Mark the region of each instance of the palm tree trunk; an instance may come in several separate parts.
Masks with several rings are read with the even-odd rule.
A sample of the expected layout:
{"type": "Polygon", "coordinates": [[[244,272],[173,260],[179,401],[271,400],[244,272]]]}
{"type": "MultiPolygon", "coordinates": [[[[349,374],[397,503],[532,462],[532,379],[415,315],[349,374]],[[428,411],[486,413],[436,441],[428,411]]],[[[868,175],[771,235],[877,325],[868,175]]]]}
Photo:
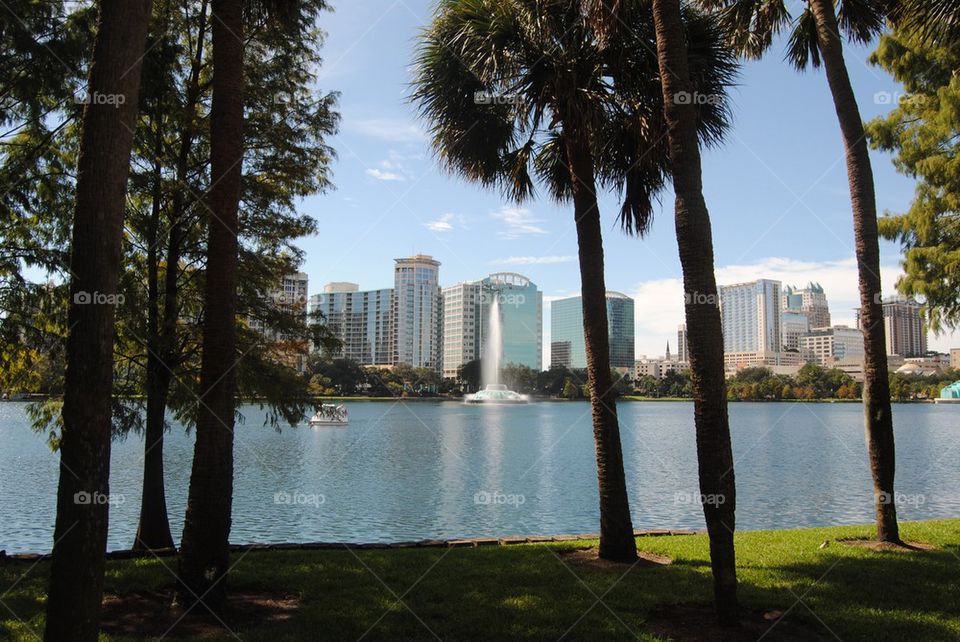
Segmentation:
{"type": "Polygon", "coordinates": [[[118,286],[127,180],[138,102],[142,58],[150,16],[150,0],[102,0],[88,89],[92,98],[85,110],[78,168],[70,267],[71,273],[64,403],[60,474],[45,635],[48,641],[73,640],[94,642],[98,637],[108,519],[113,354],[115,307],[113,300],[118,286]]]}
{"type": "Polygon", "coordinates": [[[865,350],[864,367],[865,381],[863,391],[866,441],[874,486],[876,527],[878,541],[900,543],[894,496],[895,450],[882,303],[882,295],[876,202],[871,163],[861,117],[845,64],[834,5],[826,0],[811,0],[810,5],[816,19],[818,40],[822,57],[844,141],[849,185],[852,204],[861,307],[861,325],[863,329],[865,350]]]}
{"type": "Polygon", "coordinates": [[[179,597],[187,606],[201,601],[207,609],[216,611],[226,598],[226,577],[229,561],[229,539],[233,482],[233,438],[236,380],[235,374],[238,247],[238,211],[242,171],[243,149],[243,20],[241,0],[212,0],[213,92],[211,114],[211,180],[209,230],[205,290],[205,312],[200,383],[201,401],[198,411],[195,447],[179,566],[179,597]]]}
{"type": "Polygon", "coordinates": [[[678,101],[674,98],[682,92],[691,92],[686,47],[679,0],[654,0],[653,5],[660,73],[663,90],[676,204],[675,222],[686,297],[685,310],[694,404],[700,490],[709,539],[716,611],[722,625],[736,625],[739,619],[734,541],[736,503],[734,469],[727,407],[722,326],[717,296],[710,216],[702,193],[702,172],[697,131],[697,114],[690,101],[678,101]]]}
{"type": "Polygon", "coordinates": [[[636,559],[636,546],[629,507],[615,397],[609,358],[609,338],[601,224],[596,194],[593,161],[588,140],[565,124],[567,160],[572,174],[572,186],[579,251],[583,319],[597,463],[600,503],[600,534],[599,557],[613,561],[630,562],[636,559]]]}

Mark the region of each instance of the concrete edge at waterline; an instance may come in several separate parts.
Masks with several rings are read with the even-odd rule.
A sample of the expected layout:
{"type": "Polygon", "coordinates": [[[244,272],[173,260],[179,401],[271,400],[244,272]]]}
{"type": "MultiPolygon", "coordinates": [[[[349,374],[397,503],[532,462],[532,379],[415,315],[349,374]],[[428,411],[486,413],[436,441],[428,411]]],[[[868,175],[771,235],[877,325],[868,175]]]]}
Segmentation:
{"type": "MultiPolygon", "coordinates": [[[[289,550],[337,550],[341,549],[362,550],[389,550],[419,548],[444,548],[461,547],[504,546],[519,544],[599,540],[599,533],[541,536],[520,536],[442,539],[430,539],[389,543],[314,542],[296,543],[266,543],[234,544],[230,545],[231,552],[276,551],[289,550]]],[[[120,560],[175,556],[178,552],[176,548],[166,548],[144,551],[125,549],[106,552],[107,560],[120,560]]],[[[650,529],[633,531],[636,537],[688,536],[702,533],[706,531],[685,529],[650,529]]],[[[9,562],[37,562],[51,559],[51,554],[24,553],[7,555],[5,551],[0,551],[0,563],[9,562]]]]}

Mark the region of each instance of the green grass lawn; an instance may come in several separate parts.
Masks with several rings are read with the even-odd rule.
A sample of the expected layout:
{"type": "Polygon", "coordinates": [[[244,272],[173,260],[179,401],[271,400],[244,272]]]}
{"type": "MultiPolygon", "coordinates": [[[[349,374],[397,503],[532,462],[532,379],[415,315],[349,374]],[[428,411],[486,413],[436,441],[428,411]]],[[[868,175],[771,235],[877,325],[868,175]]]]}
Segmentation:
{"type": "MultiPolygon", "coordinates": [[[[705,535],[638,538],[640,549],[673,558],[670,566],[601,569],[563,559],[563,552],[588,545],[589,541],[468,548],[251,552],[235,555],[230,587],[238,591],[265,591],[298,595],[301,607],[289,621],[237,630],[243,640],[363,639],[656,639],[644,632],[647,615],[657,605],[709,602],[712,592],[705,535]]],[[[842,545],[836,539],[871,536],[869,526],[740,533],[737,538],[741,602],[747,610],[778,609],[786,612],[785,621],[800,624],[826,639],[857,640],[948,640],[960,638],[960,520],[904,523],[903,538],[933,544],[937,549],[929,552],[879,552],[842,545]]],[[[48,564],[4,563],[0,569],[0,638],[31,639],[43,629],[44,587],[48,564]]],[[[106,590],[114,594],[171,588],[174,558],[112,562],[108,564],[106,590]]]]}

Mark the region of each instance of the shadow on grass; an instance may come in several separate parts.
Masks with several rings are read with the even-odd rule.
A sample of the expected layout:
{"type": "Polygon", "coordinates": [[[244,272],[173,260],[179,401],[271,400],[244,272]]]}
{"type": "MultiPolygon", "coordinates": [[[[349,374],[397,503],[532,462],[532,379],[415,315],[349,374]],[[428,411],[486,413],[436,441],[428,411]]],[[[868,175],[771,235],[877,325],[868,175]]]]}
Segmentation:
{"type": "MultiPolygon", "coordinates": [[[[252,552],[235,556],[230,583],[233,590],[286,593],[298,596],[301,606],[288,621],[243,629],[243,640],[378,639],[655,639],[644,630],[647,617],[657,606],[709,603],[713,586],[706,561],[706,538],[695,536],[654,543],[641,538],[640,547],[675,559],[670,566],[599,569],[565,562],[561,551],[582,547],[584,543],[441,549],[252,552]]],[[[746,610],[783,610],[784,620],[826,639],[861,640],[940,640],[957,638],[960,630],[959,546],[942,544],[939,550],[917,554],[866,551],[836,547],[815,551],[818,535],[803,543],[803,552],[792,556],[752,533],[741,545],[741,600],[746,610]],[[755,550],[771,550],[770,564],[757,557],[755,550]]],[[[47,563],[36,566],[2,597],[0,637],[32,639],[31,630],[42,630],[47,563]]],[[[105,590],[113,594],[170,588],[172,559],[110,562],[105,590]]],[[[10,587],[28,568],[15,564],[0,565],[0,591],[10,587]]],[[[767,639],[786,639],[775,628],[767,639]]],[[[221,638],[234,639],[228,631],[221,638]]]]}

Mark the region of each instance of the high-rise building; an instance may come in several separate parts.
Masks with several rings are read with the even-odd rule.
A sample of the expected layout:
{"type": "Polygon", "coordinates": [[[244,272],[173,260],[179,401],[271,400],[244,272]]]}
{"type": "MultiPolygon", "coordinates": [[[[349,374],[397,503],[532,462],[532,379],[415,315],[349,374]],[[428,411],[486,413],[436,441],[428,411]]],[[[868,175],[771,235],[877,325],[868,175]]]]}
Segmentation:
{"type": "MultiPolygon", "coordinates": [[[[249,317],[250,327],[259,332],[269,341],[273,343],[270,350],[279,361],[301,372],[306,369],[306,359],[309,352],[309,344],[301,337],[288,336],[274,329],[267,328],[261,318],[249,317]]],[[[282,279],[279,287],[268,292],[265,296],[273,305],[287,313],[298,315],[305,324],[307,320],[308,274],[300,272],[285,275],[282,279]]]]}
{"type": "Polygon", "coordinates": [[[686,324],[680,324],[678,327],[677,337],[678,351],[677,360],[680,362],[689,363],[689,353],[687,331],[686,324]]]}
{"type": "MultiPolygon", "coordinates": [[[[927,329],[921,305],[914,300],[886,302],[882,304],[886,339],[886,350],[888,356],[897,356],[908,358],[925,356],[927,351],[927,329]]],[[[856,310],[857,327],[863,330],[860,310],[856,310]]]]}
{"type": "Polygon", "coordinates": [[[393,325],[392,321],[393,289],[359,291],[359,284],[340,282],[325,284],[323,293],[310,297],[310,314],[320,313],[323,318],[318,321],[324,323],[341,342],[341,347],[329,356],[346,358],[366,366],[391,364],[393,357],[393,325]]]}
{"type": "Polygon", "coordinates": [[[950,368],[956,370],[960,369],[960,348],[950,348],[950,368]]]}
{"type": "Polygon", "coordinates": [[[795,288],[791,286],[787,286],[783,293],[783,309],[790,312],[799,313],[808,317],[810,329],[824,328],[831,326],[831,317],[828,302],[824,290],[820,284],[811,282],[805,288],[795,288]]]}
{"type": "Polygon", "coordinates": [[[480,282],[454,284],[442,290],[444,312],[443,317],[443,359],[442,376],[446,378],[456,378],[460,367],[481,357],[479,324],[480,314],[479,306],[481,287],[480,282]]]}
{"type": "Polygon", "coordinates": [[[772,280],[760,279],[755,281],[719,287],[725,352],[730,353],[780,353],[782,348],[781,282],[772,280]]]}
{"type": "Polygon", "coordinates": [[[509,272],[493,273],[481,281],[480,331],[481,341],[481,351],[485,348],[489,331],[488,322],[494,297],[497,301],[500,315],[502,347],[502,364],[514,364],[526,366],[538,371],[542,368],[543,348],[542,328],[543,324],[542,293],[530,279],[520,274],[509,272]]]}
{"type": "Polygon", "coordinates": [[[841,361],[848,364],[862,362],[864,354],[864,344],[861,330],[842,325],[828,328],[819,328],[811,331],[800,337],[800,350],[809,352],[815,362],[821,365],[830,366],[834,362],[841,361]]]}
{"type": "Polygon", "coordinates": [[[800,338],[811,330],[809,317],[805,314],[788,310],[784,310],[782,314],[782,350],[800,351],[801,347],[801,343],[800,338]]]}
{"type": "Polygon", "coordinates": [[[412,257],[395,259],[393,310],[394,334],[394,364],[404,363],[412,366],[440,370],[442,366],[442,337],[443,301],[439,284],[439,270],[440,262],[427,255],[417,255],[412,257]]]}
{"type": "MultiPolygon", "coordinates": [[[[587,364],[583,323],[582,300],[580,296],[553,301],[551,305],[551,366],[563,366],[575,369],[586,368],[587,364]]],[[[634,300],[619,292],[607,292],[606,297],[609,337],[610,337],[610,367],[633,370],[635,366],[635,358],[634,300]]]]}
{"type": "Polygon", "coordinates": [[[539,371],[542,366],[542,293],[527,277],[514,273],[494,273],[478,282],[462,283],[443,289],[444,308],[443,321],[443,377],[456,377],[459,367],[483,355],[488,335],[492,301],[497,298],[501,326],[502,358],[501,363],[523,365],[539,371]]]}

